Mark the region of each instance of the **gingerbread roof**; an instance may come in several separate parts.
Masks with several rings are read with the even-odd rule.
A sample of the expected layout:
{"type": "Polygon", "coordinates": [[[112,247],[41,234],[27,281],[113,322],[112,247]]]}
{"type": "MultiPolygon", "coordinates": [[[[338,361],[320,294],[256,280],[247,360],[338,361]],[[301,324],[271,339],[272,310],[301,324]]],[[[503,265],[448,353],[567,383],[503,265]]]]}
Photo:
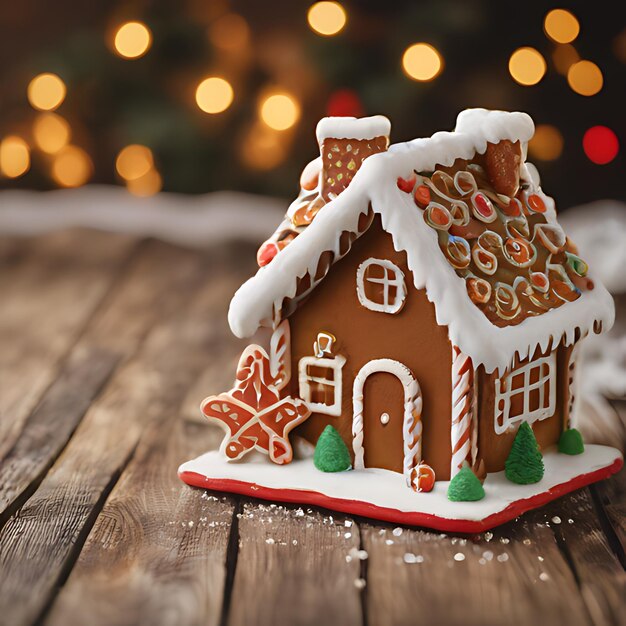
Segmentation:
{"type": "MultiPolygon", "coordinates": [[[[345,190],[319,208],[308,225],[294,236],[275,258],[237,291],[230,305],[229,320],[232,331],[239,337],[250,337],[259,327],[276,325],[284,300],[305,297],[298,291],[298,278],[315,275],[322,252],[333,251],[335,261],[340,258],[340,239],[343,232],[359,234],[359,218],[370,209],[380,215],[382,226],[391,236],[397,249],[405,251],[416,289],[425,288],[428,297],[435,305],[437,322],[448,327],[450,341],[488,371],[506,368],[517,354],[521,360],[532,354],[539,345],[543,351],[564,339],[568,345],[587,332],[610,327],[614,319],[613,300],[604,287],[590,275],[559,227],[553,200],[542,192],[535,167],[525,162],[526,144],[535,130],[531,118],[527,114],[475,109],[460,113],[455,130],[391,146],[388,151],[368,157],[345,190]],[[492,157],[487,148],[499,144],[506,148],[505,154],[495,154],[496,167],[509,159],[516,145],[519,156],[516,163],[523,183],[514,198],[481,180],[481,166],[475,159],[492,157]],[[462,219],[460,204],[471,208],[475,215],[462,219]],[[482,231],[471,233],[472,225],[482,228],[484,223],[490,224],[486,237],[482,231]],[[517,212],[530,217],[515,223],[517,212]],[[523,315],[514,311],[522,300],[523,315]]],[[[325,123],[333,134],[341,133],[341,120],[325,123]]],[[[311,290],[318,284],[311,279],[311,290]]]]}

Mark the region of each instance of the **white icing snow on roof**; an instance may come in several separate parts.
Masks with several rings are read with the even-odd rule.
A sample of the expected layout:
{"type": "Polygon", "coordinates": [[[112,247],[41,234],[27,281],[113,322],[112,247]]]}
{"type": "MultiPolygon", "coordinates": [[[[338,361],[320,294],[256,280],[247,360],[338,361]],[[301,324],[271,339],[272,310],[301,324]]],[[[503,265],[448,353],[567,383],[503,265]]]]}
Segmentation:
{"type": "MultiPolygon", "coordinates": [[[[507,368],[516,354],[522,359],[533,353],[538,344],[544,350],[559,343],[563,337],[568,345],[574,342],[577,327],[584,334],[592,330],[595,322],[601,322],[606,331],[614,322],[614,302],[605,288],[590,272],[595,288],[582,294],[578,299],[514,326],[496,328],[467,295],[465,280],[458,276],[439,249],[436,232],[416,216],[412,195],[399,191],[396,180],[413,172],[432,170],[436,164],[451,165],[456,158],[470,158],[477,152],[485,152],[487,142],[496,143],[504,139],[526,143],[534,132],[533,122],[527,114],[473,109],[459,114],[456,132],[439,132],[431,137],[391,146],[388,152],[374,155],[365,160],[348,188],[334,200],[322,208],[310,225],[268,265],[262,268],[237,291],[231,302],[228,319],[233,333],[239,337],[250,337],[262,326],[272,326],[284,298],[294,298],[299,277],[315,272],[322,251],[332,250],[338,259],[340,235],[344,231],[358,232],[359,216],[371,207],[381,218],[383,229],[391,235],[396,249],[405,252],[416,290],[425,288],[428,299],[435,304],[437,323],[448,327],[450,340],[473,359],[475,366],[483,364],[487,372],[507,368]]],[[[553,201],[538,190],[547,205],[549,219],[556,220],[553,201]]],[[[533,178],[534,168],[524,168],[527,179],[533,178]]]]}
{"type": "Polygon", "coordinates": [[[348,117],[329,117],[323,118],[317,123],[316,134],[317,138],[320,143],[326,138],[363,140],[383,136],[389,137],[391,125],[389,119],[381,115],[362,118],[348,117]]]}

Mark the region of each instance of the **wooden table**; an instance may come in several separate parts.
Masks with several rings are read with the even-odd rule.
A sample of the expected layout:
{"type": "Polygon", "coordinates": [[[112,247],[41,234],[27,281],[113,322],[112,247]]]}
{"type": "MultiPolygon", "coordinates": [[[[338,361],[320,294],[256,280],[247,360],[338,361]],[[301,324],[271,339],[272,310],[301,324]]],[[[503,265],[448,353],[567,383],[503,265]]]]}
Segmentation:
{"type": "Polygon", "coordinates": [[[254,252],[244,245],[232,246],[201,253],[118,235],[82,231],[58,233],[28,240],[0,239],[0,623],[12,626],[27,624],[262,624],[425,624],[501,625],[518,624],[625,624],[626,474],[574,494],[488,533],[466,537],[402,528],[307,507],[278,505],[189,488],[179,481],[175,470],[181,462],[218,445],[223,432],[200,421],[197,406],[204,396],[230,387],[240,345],[228,332],[225,309],[234,290],[253,270],[254,252]]]}

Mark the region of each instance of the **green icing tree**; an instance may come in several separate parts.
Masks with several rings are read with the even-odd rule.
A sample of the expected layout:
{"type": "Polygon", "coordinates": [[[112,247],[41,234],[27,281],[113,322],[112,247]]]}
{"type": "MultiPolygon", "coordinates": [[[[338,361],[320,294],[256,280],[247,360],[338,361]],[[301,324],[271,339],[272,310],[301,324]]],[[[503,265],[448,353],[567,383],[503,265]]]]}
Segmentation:
{"type": "Polygon", "coordinates": [[[332,425],[327,425],[317,441],[314,454],[314,464],[317,469],[324,472],[339,472],[347,470],[351,468],[351,461],[348,449],[337,430],[332,425]]]}
{"type": "Polygon", "coordinates": [[[505,474],[508,480],[517,484],[530,484],[539,482],[543,478],[544,472],[544,466],[542,456],[532,429],[527,422],[523,422],[519,428],[515,438],[508,457],[505,463],[505,474]]]}
{"type": "Polygon", "coordinates": [[[485,491],[479,479],[469,467],[464,467],[451,479],[447,492],[447,496],[450,501],[459,502],[465,502],[478,501],[485,497],[485,491]]]}
{"type": "Polygon", "coordinates": [[[584,445],[582,437],[580,433],[576,428],[566,430],[561,434],[558,445],[559,452],[570,455],[576,455],[584,453],[584,445]]]}

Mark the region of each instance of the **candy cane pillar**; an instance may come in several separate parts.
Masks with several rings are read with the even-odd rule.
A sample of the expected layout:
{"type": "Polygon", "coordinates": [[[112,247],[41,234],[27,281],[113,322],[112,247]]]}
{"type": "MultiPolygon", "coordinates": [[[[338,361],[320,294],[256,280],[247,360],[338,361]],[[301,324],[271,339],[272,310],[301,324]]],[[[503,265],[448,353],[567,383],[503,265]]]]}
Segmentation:
{"type": "Polygon", "coordinates": [[[470,358],[459,350],[456,346],[453,346],[452,371],[452,410],[451,433],[451,444],[452,452],[450,478],[454,477],[465,463],[470,460],[473,445],[472,438],[476,431],[472,424],[473,416],[473,381],[474,375],[472,362],[470,358]]]}

